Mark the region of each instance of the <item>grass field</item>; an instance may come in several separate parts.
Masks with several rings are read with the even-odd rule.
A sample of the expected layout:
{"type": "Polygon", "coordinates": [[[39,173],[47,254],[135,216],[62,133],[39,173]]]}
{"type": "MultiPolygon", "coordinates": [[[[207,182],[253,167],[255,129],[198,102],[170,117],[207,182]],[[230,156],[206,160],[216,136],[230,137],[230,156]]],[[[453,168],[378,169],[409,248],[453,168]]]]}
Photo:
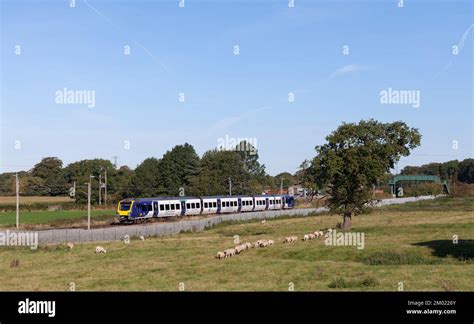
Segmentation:
{"type": "MultiPolygon", "coordinates": [[[[72,202],[75,200],[68,197],[60,197],[38,196],[20,196],[20,204],[24,204],[45,203],[57,203],[72,202]]],[[[5,204],[15,204],[16,202],[16,196],[0,196],[0,205],[5,204]]]]}
{"type": "Polygon", "coordinates": [[[128,246],[122,242],[101,243],[107,250],[107,254],[94,254],[96,243],[76,244],[71,251],[64,245],[40,247],[36,250],[4,247],[0,249],[0,290],[68,290],[72,281],[78,291],[90,290],[177,291],[181,282],[187,291],[287,291],[292,282],[295,291],[379,290],[396,291],[401,281],[405,291],[424,290],[474,290],[474,199],[442,198],[438,200],[388,207],[357,217],[353,221],[353,231],[363,232],[365,236],[365,249],[359,250],[352,246],[336,247],[326,246],[322,239],[288,245],[281,243],[284,237],[290,235],[301,235],[320,228],[333,227],[342,220],[340,216],[327,215],[269,220],[264,225],[259,222],[237,223],[224,223],[200,233],[187,233],[161,238],[149,238],[144,242],[134,239],[128,246]],[[273,239],[277,242],[271,247],[250,250],[229,259],[219,260],[214,258],[216,252],[233,246],[234,235],[239,235],[241,240],[253,242],[258,239],[273,239]],[[459,235],[458,245],[452,242],[453,235],[459,235]],[[20,266],[12,267],[12,261],[17,259],[20,266]]]}

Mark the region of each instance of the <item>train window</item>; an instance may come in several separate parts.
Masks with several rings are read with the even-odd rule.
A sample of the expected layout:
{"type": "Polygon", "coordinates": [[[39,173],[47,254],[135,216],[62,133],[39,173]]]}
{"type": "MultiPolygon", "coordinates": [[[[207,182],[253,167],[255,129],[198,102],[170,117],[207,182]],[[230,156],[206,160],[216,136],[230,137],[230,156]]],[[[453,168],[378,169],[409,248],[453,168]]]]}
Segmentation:
{"type": "Polygon", "coordinates": [[[180,210],[180,204],[176,204],[176,210],[180,210]]]}
{"type": "Polygon", "coordinates": [[[217,202],[213,202],[213,207],[216,208],[217,208],[217,202]]]}
{"type": "Polygon", "coordinates": [[[208,208],[208,203],[206,202],[202,203],[204,204],[204,208],[208,208]]]}
{"type": "Polygon", "coordinates": [[[191,207],[192,209],[196,208],[195,203],[191,203],[191,207]]]}
{"type": "Polygon", "coordinates": [[[187,209],[190,209],[191,208],[191,204],[189,203],[187,203],[186,206],[187,209]]]}
{"type": "Polygon", "coordinates": [[[162,204],[160,204],[159,207],[162,212],[164,209],[164,205],[162,204]]]}
{"type": "Polygon", "coordinates": [[[148,211],[152,211],[153,210],[152,205],[148,205],[148,211]]]}
{"type": "Polygon", "coordinates": [[[249,201],[250,205],[253,206],[253,201],[249,201]]]}
{"type": "Polygon", "coordinates": [[[196,203],[196,208],[200,208],[200,203],[196,203]]]}
{"type": "Polygon", "coordinates": [[[175,210],[175,204],[171,204],[170,207],[171,205],[171,210],[175,210]]]}
{"type": "Polygon", "coordinates": [[[170,206],[171,205],[167,204],[166,203],[165,208],[167,211],[170,210],[170,206]]]}

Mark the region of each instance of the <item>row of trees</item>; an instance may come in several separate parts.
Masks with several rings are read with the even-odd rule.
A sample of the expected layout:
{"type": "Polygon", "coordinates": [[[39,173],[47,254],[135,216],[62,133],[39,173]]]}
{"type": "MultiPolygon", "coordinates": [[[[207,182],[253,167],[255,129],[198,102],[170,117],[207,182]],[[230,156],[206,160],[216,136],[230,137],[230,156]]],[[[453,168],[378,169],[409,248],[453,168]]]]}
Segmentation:
{"type": "Polygon", "coordinates": [[[432,175],[439,176],[441,179],[451,181],[457,181],[471,184],[474,183],[474,159],[466,159],[462,161],[454,160],[442,163],[431,163],[419,166],[408,166],[402,169],[401,174],[406,175],[412,175],[419,174],[432,175]]]}
{"type": "MultiPolygon", "coordinates": [[[[229,184],[232,183],[232,194],[259,194],[266,190],[274,189],[280,186],[280,178],[284,177],[284,186],[292,185],[297,182],[290,173],[283,173],[273,177],[266,174],[264,165],[260,163],[257,150],[248,143],[239,143],[238,148],[247,148],[243,150],[209,150],[200,158],[191,144],[178,145],[164,154],[161,159],[152,157],[146,159],[132,171],[127,165],[116,169],[109,160],[101,159],[82,160],[63,167],[63,163],[58,157],[47,157],[34,166],[33,170],[20,172],[20,192],[24,195],[57,196],[67,195],[72,185],[76,183],[76,201],[83,202],[87,199],[87,183],[92,175],[92,201],[98,201],[98,180],[101,176],[103,185],[105,181],[105,171],[107,171],[107,191],[109,195],[109,201],[115,201],[124,197],[157,196],[198,195],[220,195],[229,193],[229,184]]],[[[0,194],[13,194],[15,189],[13,173],[0,174],[0,194]]]]}

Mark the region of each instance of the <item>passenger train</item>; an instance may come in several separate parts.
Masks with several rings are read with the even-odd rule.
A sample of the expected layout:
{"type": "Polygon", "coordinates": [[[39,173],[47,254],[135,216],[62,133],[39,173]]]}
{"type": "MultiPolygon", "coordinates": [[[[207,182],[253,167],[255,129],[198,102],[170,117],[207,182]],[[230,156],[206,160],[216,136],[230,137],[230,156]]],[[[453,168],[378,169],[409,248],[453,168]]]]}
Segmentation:
{"type": "Polygon", "coordinates": [[[212,214],[235,213],[271,210],[290,209],[294,207],[294,197],[287,195],[261,195],[257,196],[230,196],[184,197],[165,197],[129,199],[122,200],[118,203],[117,210],[117,220],[121,223],[156,218],[212,214]]]}

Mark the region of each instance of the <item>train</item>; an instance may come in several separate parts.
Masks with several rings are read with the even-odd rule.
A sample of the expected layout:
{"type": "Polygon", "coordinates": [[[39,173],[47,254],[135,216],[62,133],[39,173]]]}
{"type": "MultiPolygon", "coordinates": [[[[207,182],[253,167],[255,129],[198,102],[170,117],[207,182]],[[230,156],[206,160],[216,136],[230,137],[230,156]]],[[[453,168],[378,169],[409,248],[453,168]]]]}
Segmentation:
{"type": "Polygon", "coordinates": [[[155,218],[167,218],[183,216],[249,212],[271,210],[292,209],[294,206],[294,197],[289,195],[259,195],[255,196],[217,196],[195,197],[166,197],[144,198],[129,198],[119,201],[117,207],[117,220],[121,223],[127,223],[131,222],[135,223],[140,220],[145,220],[155,218]]]}

